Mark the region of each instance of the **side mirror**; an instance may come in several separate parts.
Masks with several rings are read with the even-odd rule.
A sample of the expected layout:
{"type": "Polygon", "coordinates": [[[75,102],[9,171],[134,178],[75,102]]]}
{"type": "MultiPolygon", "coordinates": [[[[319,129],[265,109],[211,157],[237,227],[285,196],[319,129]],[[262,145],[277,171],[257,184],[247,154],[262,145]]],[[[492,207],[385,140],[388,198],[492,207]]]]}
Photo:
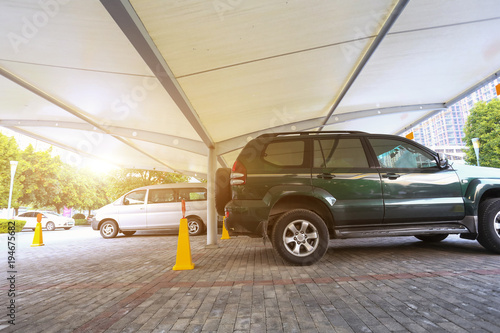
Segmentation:
{"type": "Polygon", "coordinates": [[[123,201],[124,206],[125,205],[129,205],[129,200],[125,198],[123,201]]]}
{"type": "Polygon", "coordinates": [[[444,169],[448,167],[449,165],[448,159],[447,159],[446,155],[442,153],[438,153],[438,159],[439,167],[442,169],[444,169]]]}

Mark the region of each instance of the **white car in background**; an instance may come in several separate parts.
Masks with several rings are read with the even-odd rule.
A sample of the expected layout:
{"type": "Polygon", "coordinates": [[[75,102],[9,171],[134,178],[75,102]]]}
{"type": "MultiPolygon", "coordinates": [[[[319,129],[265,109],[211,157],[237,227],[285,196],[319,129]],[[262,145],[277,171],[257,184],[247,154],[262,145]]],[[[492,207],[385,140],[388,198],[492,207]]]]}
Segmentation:
{"type": "Polygon", "coordinates": [[[66,230],[68,230],[75,225],[75,221],[71,218],[65,217],[56,213],[43,212],[39,211],[31,211],[20,214],[13,219],[17,220],[26,221],[26,223],[22,229],[30,229],[35,230],[37,223],[37,215],[42,213],[42,218],[41,222],[42,228],[51,231],[55,230],[57,228],[63,228],[66,230]]]}

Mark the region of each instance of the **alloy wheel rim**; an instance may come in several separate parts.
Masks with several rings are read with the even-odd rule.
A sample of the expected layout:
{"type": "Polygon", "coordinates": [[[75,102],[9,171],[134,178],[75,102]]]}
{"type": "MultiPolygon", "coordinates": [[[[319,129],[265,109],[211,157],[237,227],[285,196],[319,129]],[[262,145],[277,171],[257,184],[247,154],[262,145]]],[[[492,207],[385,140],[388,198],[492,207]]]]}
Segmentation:
{"type": "Polygon", "coordinates": [[[500,239],[500,210],[495,216],[493,220],[493,227],[496,233],[497,237],[499,237],[500,239]]]}
{"type": "Polygon", "coordinates": [[[192,234],[197,232],[199,230],[199,226],[197,222],[192,221],[188,223],[189,232],[192,234]]]}
{"type": "Polygon", "coordinates": [[[317,228],[309,221],[300,219],[292,222],[287,225],[283,233],[283,240],[286,250],[291,254],[298,257],[305,257],[313,253],[317,248],[319,244],[319,236],[317,228]]]}
{"type": "Polygon", "coordinates": [[[103,229],[104,234],[108,236],[112,234],[114,232],[114,228],[113,227],[111,224],[106,224],[103,229]]]}

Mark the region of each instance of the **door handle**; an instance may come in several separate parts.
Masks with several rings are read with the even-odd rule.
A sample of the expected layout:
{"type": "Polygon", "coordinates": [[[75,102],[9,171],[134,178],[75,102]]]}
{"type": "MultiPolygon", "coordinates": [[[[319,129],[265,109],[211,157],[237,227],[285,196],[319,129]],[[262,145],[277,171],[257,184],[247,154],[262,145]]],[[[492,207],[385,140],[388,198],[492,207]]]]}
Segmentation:
{"type": "Polygon", "coordinates": [[[391,180],[394,180],[400,177],[401,175],[394,173],[387,173],[382,175],[383,178],[387,178],[391,180]]]}
{"type": "Polygon", "coordinates": [[[321,173],[323,174],[319,174],[318,173],[317,178],[324,179],[332,179],[336,176],[329,173],[321,173]]]}

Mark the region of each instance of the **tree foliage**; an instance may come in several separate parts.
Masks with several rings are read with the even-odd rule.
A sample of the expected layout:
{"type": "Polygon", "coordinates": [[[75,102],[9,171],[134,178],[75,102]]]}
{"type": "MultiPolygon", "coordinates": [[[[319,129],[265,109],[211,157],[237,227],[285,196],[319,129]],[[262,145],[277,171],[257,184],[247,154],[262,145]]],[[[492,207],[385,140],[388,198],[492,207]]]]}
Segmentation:
{"type": "Polygon", "coordinates": [[[466,155],[466,163],[476,165],[477,161],[475,153],[472,144],[471,138],[479,138],[480,146],[479,160],[481,166],[484,166],[500,168],[500,99],[494,99],[487,103],[481,101],[476,103],[470,114],[464,127],[465,141],[468,148],[466,155]]]}
{"type": "Polygon", "coordinates": [[[97,209],[109,203],[110,201],[105,190],[108,186],[107,181],[101,177],[98,177],[89,170],[85,169],[76,170],[73,168],[72,170],[68,168],[74,176],[75,174],[79,175],[73,180],[74,188],[74,192],[78,193],[72,205],[72,206],[83,210],[87,210],[90,215],[91,210],[97,209]]]}
{"type": "MultiPolygon", "coordinates": [[[[4,208],[8,207],[8,202],[10,189],[11,175],[11,170],[10,161],[19,161],[20,154],[17,143],[13,137],[8,137],[0,133],[0,208],[4,208]]],[[[12,201],[12,207],[17,208],[19,207],[18,199],[22,192],[22,188],[21,184],[22,178],[18,176],[22,166],[18,164],[14,181],[12,201]]]]}
{"type": "Polygon", "coordinates": [[[116,169],[106,176],[96,174],[87,169],[73,167],[62,162],[59,156],[53,156],[51,148],[45,151],[36,151],[30,144],[24,151],[20,150],[14,138],[6,136],[0,133],[0,208],[7,208],[10,185],[10,161],[19,161],[15,178],[12,205],[16,210],[20,206],[27,206],[39,209],[55,209],[58,213],[65,207],[71,207],[76,209],[90,212],[103,206],[127,192],[138,187],[157,184],[162,184],[188,181],[188,177],[177,174],[158,171],[131,169],[116,169]]]}
{"type": "Polygon", "coordinates": [[[36,151],[30,144],[21,154],[21,173],[24,177],[23,183],[23,192],[18,201],[24,205],[28,205],[32,204],[38,207],[42,207],[55,206],[62,203],[62,186],[64,185],[60,180],[60,171],[62,167],[62,163],[59,157],[51,157],[51,149],[44,151],[36,151]]]}

